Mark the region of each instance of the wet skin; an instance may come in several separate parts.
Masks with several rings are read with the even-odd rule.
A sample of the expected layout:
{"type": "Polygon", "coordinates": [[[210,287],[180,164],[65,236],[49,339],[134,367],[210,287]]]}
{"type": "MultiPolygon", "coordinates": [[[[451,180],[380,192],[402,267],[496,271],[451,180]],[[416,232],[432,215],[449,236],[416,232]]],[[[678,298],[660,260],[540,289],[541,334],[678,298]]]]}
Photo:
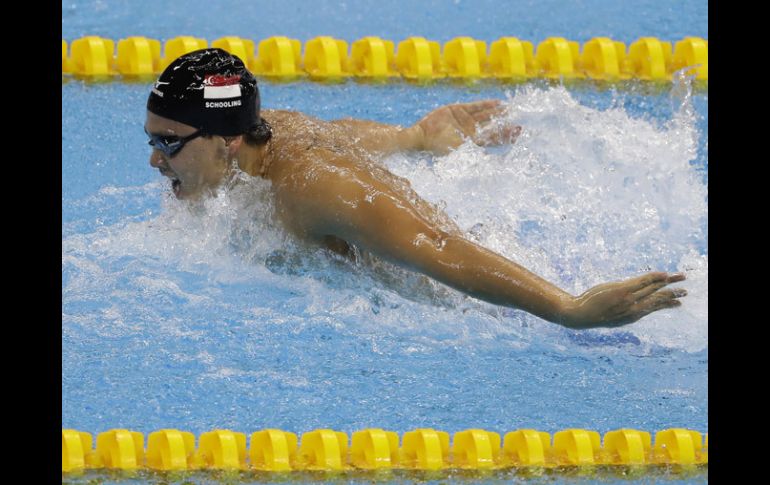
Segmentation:
{"type": "MultiPolygon", "coordinates": [[[[207,196],[229,176],[235,159],[240,170],[270,180],[278,219],[296,237],[322,244],[343,253],[351,243],[394,263],[422,273],[467,294],[495,304],[518,308],[569,328],[615,327],[631,323],[654,311],[679,306],[686,290],[665,286],[685,279],[685,275],[653,272],[622,281],[599,285],[575,297],[512,261],[470,241],[447,215],[419,197],[406,179],[394,175],[377,163],[377,157],[398,151],[425,150],[438,155],[446,154],[469,138],[480,146],[514,142],[522,128],[493,122],[505,109],[500,101],[481,101],[473,103],[450,105],[435,110],[411,127],[404,128],[362,120],[349,119],[327,122],[296,112],[264,110],[261,115],[273,126],[273,139],[259,147],[247,144],[242,137],[202,136],[189,141],[173,158],[153,149],[149,163],[171,179],[176,196],[184,200],[207,196]]],[[[148,112],[145,128],[149,134],[187,136],[195,132],[195,128],[148,112]]]]}

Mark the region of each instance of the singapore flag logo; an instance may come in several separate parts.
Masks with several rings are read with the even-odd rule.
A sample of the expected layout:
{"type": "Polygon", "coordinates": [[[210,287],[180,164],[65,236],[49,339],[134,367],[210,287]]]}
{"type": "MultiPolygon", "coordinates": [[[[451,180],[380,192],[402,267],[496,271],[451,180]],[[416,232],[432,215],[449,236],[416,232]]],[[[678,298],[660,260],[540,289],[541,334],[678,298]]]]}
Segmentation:
{"type": "Polygon", "coordinates": [[[221,75],[206,75],[204,82],[204,99],[223,99],[241,97],[240,75],[225,76],[221,75]]]}

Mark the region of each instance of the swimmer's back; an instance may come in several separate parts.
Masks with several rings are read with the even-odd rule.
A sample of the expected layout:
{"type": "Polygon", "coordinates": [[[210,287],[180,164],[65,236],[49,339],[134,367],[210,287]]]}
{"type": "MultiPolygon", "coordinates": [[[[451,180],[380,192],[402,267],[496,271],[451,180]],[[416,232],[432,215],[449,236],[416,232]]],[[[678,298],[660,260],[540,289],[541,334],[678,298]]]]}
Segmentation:
{"type": "Polygon", "coordinates": [[[278,110],[266,110],[263,114],[273,130],[273,136],[270,142],[268,156],[271,162],[267,177],[276,185],[282,185],[301,176],[304,184],[312,180],[314,172],[330,170],[344,173],[366,175],[389,185],[408,186],[408,181],[389,172],[379,163],[376,156],[356,144],[357,136],[354,128],[319,119],[299,112],[278,110]]]}
{"type": "Polygon", "coordinates": [[[294,111],[266,110],[262,116],[272,125],[273,131],[269,156],[271,160],[268,178],[272,181],[279,215],[287,226],[300,237],[304,231],[296,224],[308,210],[308,206],[323,204],[330,199],[343,196],[318,183],[333,173],[345,179],[358,181],[368,188],[366,192],[350,199],[350,204],[361,204],[362,208],[368,205],[361,197],[368,200],[377,194],[387,195],[398,200],[449,233],[458,234],[462,232],[448,216],[420,197],[412,188],[408,180],[390,172],[378,161],[379,157],[366,151],[356,144],[357,136],[355,128],[326,121],[294,111]]]}
{"type": "Polygon", "coordinates": [[[312,150],[329,150],[333,152],[342,152],[352,150],[356,150],[354,137],[348,129],[327,121],[295,111],[275,110],[264,110],[262,115],[272,127],[273,131],[272,145],[271,149],[276,161],[283,161],[289,159],[296,159],[297,152],[312,150]]]}

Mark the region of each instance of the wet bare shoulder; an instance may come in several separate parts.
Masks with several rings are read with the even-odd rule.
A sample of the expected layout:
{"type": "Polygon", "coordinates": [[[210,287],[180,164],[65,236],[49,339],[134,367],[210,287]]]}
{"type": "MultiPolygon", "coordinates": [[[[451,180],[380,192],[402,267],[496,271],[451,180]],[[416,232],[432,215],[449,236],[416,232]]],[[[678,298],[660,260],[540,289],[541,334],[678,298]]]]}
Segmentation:
{"type": "Polygon", "coordinates": [[[271,142],[270,151],[274,167],[270,173],[274,183],[278,183],[287,176],[296,176],[298,171],[308,170],[307,164],[326,166],[333,164],[352,165],[363,162],[370,155],[359,151],[351,141],[350,134],[345,128],[300,112],[279,110],[263,110],[262,115],[273,128],[273,138],[271,142]]]}
{"type": "Polygon", "coordinates": [[[273,126],[273,136],[277,145],[288,148],[292,150],[301,149],[307,150],[317,148],[324,149],[338,153],[349,152],[357,149],[355,138],[350,127],[327,121],[297,111],[271,110],[263,110],[262,115],[273,126]]]}
{"type": "Polygon", "coordinates": [[[311,147],[316,143],[320,133],[323,131],[323,125],[327,123],[317,118],[312,117],[300,112],[280,110],[262,110],[262,116],[273,127],[273,137],[274,143],[280,147],[286,146],[295,147],[311,147]]]}

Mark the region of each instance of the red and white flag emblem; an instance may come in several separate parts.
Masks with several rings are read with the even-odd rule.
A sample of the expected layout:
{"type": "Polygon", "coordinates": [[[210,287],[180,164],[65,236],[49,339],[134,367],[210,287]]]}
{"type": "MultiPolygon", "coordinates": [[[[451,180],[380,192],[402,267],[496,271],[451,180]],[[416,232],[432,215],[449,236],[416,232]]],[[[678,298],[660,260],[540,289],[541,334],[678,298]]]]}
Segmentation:
{"type": "Polygon", "coordinates": [[[222,99],[239,97],[241,96],[240,75],[227,76],[219,75],[206,75],[204,82],[204,99],[222,99]]]}

